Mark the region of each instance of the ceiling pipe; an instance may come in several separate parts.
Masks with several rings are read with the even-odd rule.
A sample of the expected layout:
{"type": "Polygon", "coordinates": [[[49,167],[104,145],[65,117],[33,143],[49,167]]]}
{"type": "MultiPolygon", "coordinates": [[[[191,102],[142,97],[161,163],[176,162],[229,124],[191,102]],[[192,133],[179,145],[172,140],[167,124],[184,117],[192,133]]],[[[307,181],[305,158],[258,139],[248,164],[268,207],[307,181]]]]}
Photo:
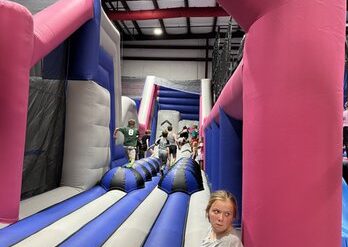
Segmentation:
{"type": "Polygon", "coordinates": [[[152,10],[130,11],[108,11],[107,14],[110,19],[114,21],[119,20],[139,20],[162,19],[170,18],[191,17],[212,17],[225,16],[229,16],[222,8],[218,7],[190,7],[188,8],[176,8],[158,9],[152,10]]]}

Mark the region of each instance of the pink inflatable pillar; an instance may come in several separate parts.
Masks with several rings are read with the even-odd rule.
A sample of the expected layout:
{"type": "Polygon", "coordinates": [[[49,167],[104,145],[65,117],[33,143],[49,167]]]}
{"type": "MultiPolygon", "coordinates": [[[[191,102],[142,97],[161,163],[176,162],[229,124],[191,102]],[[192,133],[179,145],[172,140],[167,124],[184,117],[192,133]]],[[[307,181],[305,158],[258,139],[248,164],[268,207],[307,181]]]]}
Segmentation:
{"type": "Polygon", "coordinates": [[[341,246],[341,178],[342,160],[341,156],[342,142],[342,86],[344,63],[345,21],[346,10],[345,1],[339,0],[219,0],[222,5],[247,32],[244,54],[243,79],[243,227],[243,236],[245,247],[318,247],[341,246]]]}
{"type": "Polygon", "coordinates": [[[151,128],[151,120],[155,104],[156,98],[157,98],[158,86],[154,84],[154,79],[156,78],[152,76],[148,76],[146,79],[150,81],[145,82],[145,86],[142,98],[138,115],[139,125],[139,131],[142,136],[144,134],[146,130],[151,128]]]}
{"type": "Polygon", "coordinates": [[[0,222],[9,223],[16,221],[18,217],[22,175],[22,166],[24,154],[26,127],[27,106],[29,87],[29,75],[33,49],[33,22],[31,14],[23,7],[13,2],[0,0],[0,30],[1,34],[0,43],[0,52],[1,56],[0,63],[0,73],[1,77],[0,84],[0,113],[1,117],[0,126],[0,216],[0,222]]]}

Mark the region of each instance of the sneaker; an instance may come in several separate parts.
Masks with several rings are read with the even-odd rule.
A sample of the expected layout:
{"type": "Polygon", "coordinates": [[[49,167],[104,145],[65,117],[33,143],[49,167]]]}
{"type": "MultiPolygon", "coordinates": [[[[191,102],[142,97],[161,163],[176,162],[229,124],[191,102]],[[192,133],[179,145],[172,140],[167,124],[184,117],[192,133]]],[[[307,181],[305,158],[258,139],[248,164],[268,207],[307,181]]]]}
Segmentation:
{"type": "Polygon", "coordinates": [[[125,167],[128,168],[132,168],[132,165],[129,161],[128,165],[127,163],[125,167]]]}

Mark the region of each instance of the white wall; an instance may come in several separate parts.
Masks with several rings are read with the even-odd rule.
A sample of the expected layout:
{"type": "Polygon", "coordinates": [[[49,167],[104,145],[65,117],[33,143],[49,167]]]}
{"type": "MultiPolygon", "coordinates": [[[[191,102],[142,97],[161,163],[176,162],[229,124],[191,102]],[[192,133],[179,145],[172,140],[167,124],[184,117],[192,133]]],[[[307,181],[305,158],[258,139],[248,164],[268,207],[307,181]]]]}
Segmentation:
{"type": "MultiPolygon", "coordinates": [[[[137,77],[145,77],[148,75],[152,75],[170,80],[197,80],[205,78],[205,62],[197,62],[175,61],[133,61],[127,60],[123,61],[122,68],[122,76],[137,77]]],[[[208,77],[211,77],[211,70],[209,65],[208,72],[209,72],[208,77]]]]}
{"type": "MultiPolygon", "coordinates": [[[[148,75],[152,75],[171,80],[199,80],[205,77],[205,62],[174,61],[146,61],[122,60],[121,68],[122,70],[122,76],[133,77],[145,77],[148,75]]],[[[205,50],[169,49],[133,49],[121,47],[122,52],[122,56],[131,57],[137,56],[138,57],[194,57],[205,58],[205,50]]],[[[169,40],[165,41],[128,41],[124,44],[164,45],[205,45],[206,40],[169,40]]],[[[208,78],[211,78],[211,61],[208,64],[208,78]]],[[[211,57],[211,50],[208,55],[211,57]]]]}

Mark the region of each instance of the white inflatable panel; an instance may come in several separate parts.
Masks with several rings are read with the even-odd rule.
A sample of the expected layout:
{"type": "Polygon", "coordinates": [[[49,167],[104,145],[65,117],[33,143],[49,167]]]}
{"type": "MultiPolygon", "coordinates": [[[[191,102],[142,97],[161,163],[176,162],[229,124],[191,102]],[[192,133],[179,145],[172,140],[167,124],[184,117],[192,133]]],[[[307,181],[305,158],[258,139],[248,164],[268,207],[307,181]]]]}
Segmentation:
{"type": "Polygon", "coordinates": [[[156,187],[149,195],[130,216],[108,240],[103,246],[107,246],[138,247],[142,246],[143,243],[156,219],[162,208],[167,198],[167,194],[161,190],[156,187]]]}
{"type": "MultiPolygon", "coordinates": [[[[36,213],[44,209],[71,197],[82,192],[82,190],[76,188],[63,186],[44,193],[27,199],[20,202],[19,220],[20,220],[36,213]]],[[[10,224],[0,224],[0,229],[6,226],[10,224]]]]}
{"type": "Polygon", "coordinates": [[[34,214],[42,210],[55,204],[65,200],[75,195],[79,194],[83,190],[76,188],[63,186],[52,190],[36,196],[29,198],[20,202],[20,214],[19,218],[22,219],[34,214]]]}
{"type": "Polygon", "coordinates": [[[65,140],[62,179],[61,184],[83,189],[88,189],[95,185],[101,178],[104,173],[108,170],[110,159],[110,132],[109,128],[110,116],[110,95],[108,91],[94,82],[90,81],[68,81],[67,94],[65,140]]]}
{"type": "Polygon", "coordinates": [[[115,108],[115,126],[119,127],[122,123],[121,122],[121,113],[122,105],[121,98],[122,92],[121,79],[121,75],[120,42],[120,34],[114,26],[106,15],[101,7],[101,17],[100,40],[100,44],[104,49],[109,54],[113,57],[114,75],[114,86],[115,108]]]}
{"type": "Polygon", "coordinates": [[[128,124],[128,120],[130,119],[134,119],[136,122],[136,126],[138,126],[138,118],[136,105],[135,101],[130,98],[126,96],[122,96],[122,126],[120,127],[127,126],[128,124]]]}
{"type": "Polygon", "coordinates": [[[0,229],[1,229],[11,224],[4,223],[0,223],[0,229]]]}
{"type": "Polygon", "coordinates": [[[209,185],[208,184],[207,178],[205,173],[202,169],[201,171],[203,182],[204,189],[210,189],[209,185]]]}
{"type": "Polygon", "coordinates": [[[204,189],[205,190],[194,193],[191,196],[188,216],[186,224],[185,241],[185,247],[200,246],[201,242],[206,235],[209,229],[210,224],[205,214],[205,210],[209,200],[210,194],[210,190],[207,185],[207,181],[203,171],[202,173],[204,189]]]}
{"type": "Polygon", "coordinates": [[[200,110],[201,115],[200,117],[201,123],[199,124],[203,125],[204,120],[209,114],[212,108],[212,101],[211,84],[211,80],[209,79],[202,79],[201,82],[201,105],[200,103],[201,111],[200,110]]]}
{"type": "Polygon", "coordinates": [[[25,239],[14,246],[35,246],[37,247],[56,246],[62,242],[67,238],[77,231],[87,223],[95,218],[114,204],[123,197],[127,193],[117,190],[113,190],[105,194],[84,206],[78,210],[55,222],[47,227],[25,239]]]}
{"type": "Polygon", "coordinates": [[[178,123],[180,119],[180,114],[178,111],[170,110],[161,110],[159,111],[158,112],[157,124],[156,135],[156,140],[161,134],[162,130],[167,129],[168,125],[169,126],[168,122],[164,122],[166,121],[169,121],[172,125],[174,132],[176,133],[178,129],[178,123]]]}

